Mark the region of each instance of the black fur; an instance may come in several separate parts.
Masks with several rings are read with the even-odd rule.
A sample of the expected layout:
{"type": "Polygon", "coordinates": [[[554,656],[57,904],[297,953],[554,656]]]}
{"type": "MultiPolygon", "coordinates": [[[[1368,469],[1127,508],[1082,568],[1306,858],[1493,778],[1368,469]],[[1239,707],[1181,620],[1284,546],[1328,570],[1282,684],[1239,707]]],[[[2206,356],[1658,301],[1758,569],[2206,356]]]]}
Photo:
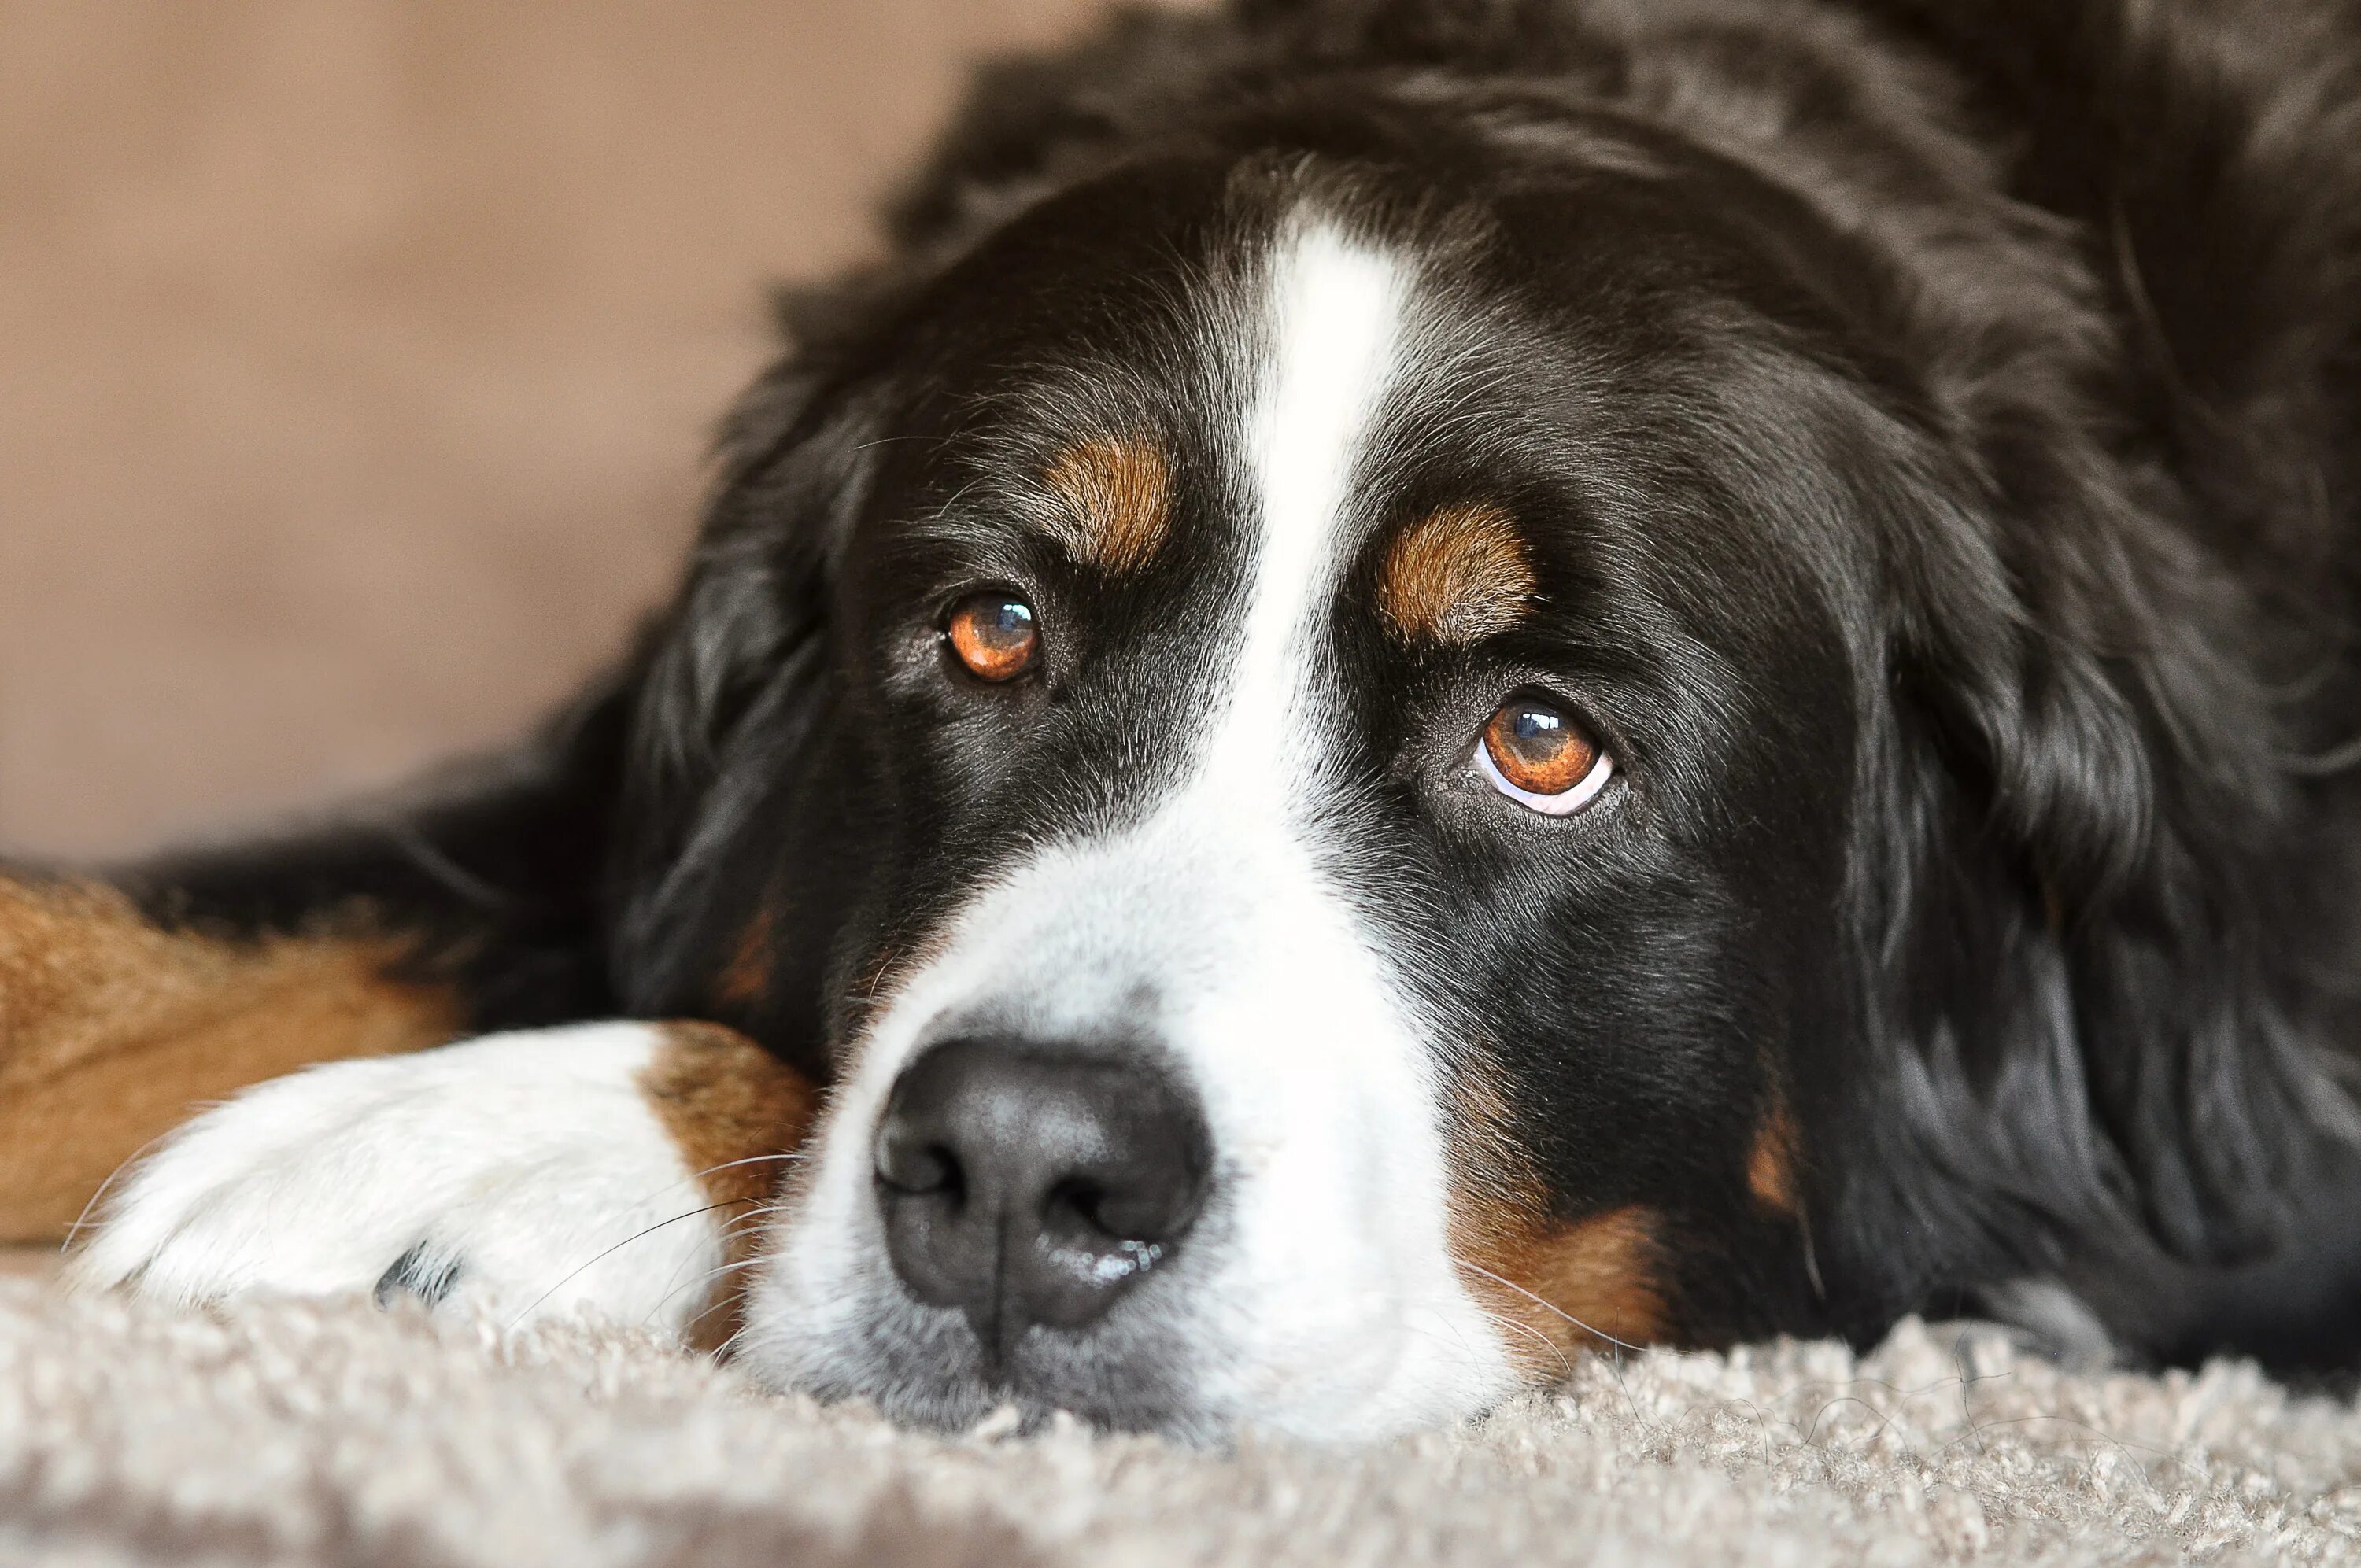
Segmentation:
{"type": "Polygon", "coordinates": [[[1176,372],[1174,315],[1277,203],[1308,190],[1456,270],[1463,400],[1394,419],[1377,515],[1489,485],[1533,528],[1549,616],[1468,655],[1415,657],[1347,635],[1353,841],[1385,869],[1369,918],[1394,926],[1424,992],[1495,1047],[1521,1137],[1566,1216],[1641,1201],[1665,1214],[1674,1332],[1701,1343],[1788,1330],[1874,1335],[1902,1312],[1997,1304],[2020,1277],[2061,1278],[2135,1351],[2174,1359],[2243,1348],[2291,1366],[2348,1363],[2361,1323],[2361,1178],[2341,1075],[2361,981],[2361,673],[2352,645],[2361,505],[2361,19],[2326,0],[1244,0],[1223,16],[1125,16],[1072,52],[995,68],[894,215],[895,262],[785,306],[795,348],[731,419],[713,510],[679,598],[610,690],[489,787],[402,822],[142,871],[154,908],[255,929],[361,897],[440,934],[491,1024],[623,1012],[719,1015],[824,1077],[881,958],[917,939],[975,875],[1034,840],[1119,814],[1187,690],[1191,637],[1223,623],[1239,568],[1215,453],[1197,444],[1214,389],[1176,372]],[[953,497],[1021,491],[1029,462],[1110,418],[1154,430],[1177,452],[1174,545],[1134,583],[1093,583],[964,521],[953,497]],[[1447,765],[1504,689],[1554,688],[1595,716],[1625,762],[1633,806],[1611,823],[1533,833],[1455,792],[1447,765]],[[1035,584],[1070,655],[1055,681],[981,697],[946,682],[927,628],[963,582],[1035,584]],[[1761,1212],[1743,1188],[1750,1136],[1783,1102],[1800,1130],[1803,1222],[1761,1212]],[[719,977],[763,906],[775,959],[761,1001],[725,1001],[719,977]]]}

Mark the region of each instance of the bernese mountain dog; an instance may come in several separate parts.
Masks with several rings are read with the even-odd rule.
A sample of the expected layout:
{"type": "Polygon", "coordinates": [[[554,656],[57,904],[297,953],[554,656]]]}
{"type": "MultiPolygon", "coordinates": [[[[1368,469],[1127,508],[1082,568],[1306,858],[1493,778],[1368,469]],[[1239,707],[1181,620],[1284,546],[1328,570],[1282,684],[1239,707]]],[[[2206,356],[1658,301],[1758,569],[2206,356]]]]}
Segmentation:
{"type": "Polygon", "coordinates": [[[891,259],[784,303],[791,346],[729,419],[709,510],[677,596],[613,672],[529,744],[329,821],[111,869],[16,866],[0,901],[0,1231],[76,1237],[72,1278],[177,1301],[347,1290],[516,1321],[585,1312],[728,1347],[757,1378],[937,1426],[1066,1409],[1109,1428],[1356,1440],[1474,1413],[1604,1347],[1883,1331],[1908,1312],[1997,1316],[2066,1354],[2157,1363],[2239,1352],[2282,1369],[2337,1368],[2361,1349],[2361,17],[2345,0],[1234,0],[1223,12],[1128,12],[1071,50],[994,68],[892,218],[891,259]]]}

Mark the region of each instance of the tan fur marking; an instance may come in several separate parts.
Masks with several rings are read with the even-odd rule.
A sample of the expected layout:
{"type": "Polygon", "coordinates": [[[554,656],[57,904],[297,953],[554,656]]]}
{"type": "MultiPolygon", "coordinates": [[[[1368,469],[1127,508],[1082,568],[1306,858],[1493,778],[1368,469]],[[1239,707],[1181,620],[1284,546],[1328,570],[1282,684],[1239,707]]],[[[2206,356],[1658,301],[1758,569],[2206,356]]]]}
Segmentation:
{"type": "Polygon", "coordinates": [[[773,1198],[792,1161],[766,1157],[794,1154],[803,1142],[816,1109],[817,1096],[808,1081],[741,1035],[710,1023],[675,1023],[662,1026],[667,1039],[640,1078],[642,1090],[728,1227],[724,1273],[719,1277],[711,1304],[697,1317],[695,1339],[707,1348],[719,1347],[736,1330],[738,1278],[761,1240],[760,1206],[773,1198]]]}
{"type": "Polygon", "coordinates": [[[409,950],[393,938],[283,938],[247,945],[160,929],[144,920],[118,893],[84,885],[31,886],[0,882],[0,1243],[58,1239],[104,1180],[126,1159],[209,1101],[313,1062],[415,1050],[447,1040],[461,1023],[457,1001],[442,989],[389,979],[386,970],[409,950]]]}
{"type": "MultiPolygon", "coordinates": [[[[1589,1343],[1594,1335],[1642,1345],[1664,1336],[1664,1305],[1657,1276],[1657,1216],[1643,1205],[1629,1205],[1564,1226],[1531,1241],[1526,1264],[1529,1275],[1519,1282],[1583,1325],[1580,1329],[1548,1312],[1565,1343],[1589,1343]]],[[[1543,1315],[1538,1306],[1527,1314],[1529,1323],[1543,1315]]]]}
{"type": "Polygon", "coordinates": [[[1048,521],[1051,532],[1080,560],[1120,574],[1141,567],[1159,550],[1170,528],[1171,503],[1169,466],[1160,449],[1142,439],[1099,436],[1085,440],[1060,454],[1047,467],[1043,480],[1063,504],[1048,521]]]}
{"type": "Polygon", "coordinates": [[[1669,1333],[1662,1285],[1658,1216],[1643,1205],[1629,1205],[1565,1224],[1547,1219],[1539,1183],[1510,1133],[1508,1108],[1496,1085],[1479,1073],[1467,1073],[1461,1079],[1450,1154],[1454,1186],[1453,1251],[1466,1268],[1466,1283],[1479,1304],[1509,1326],[1507,1343],[1530,1377],[1542,1382],[1563,1376],[1569,1354],[1611,1343],[1643,1344],[1666,1339],[1669,1333]]]}
{"type": "Polygon", "coordinates": [[[744,1036],[718,1025],[676,1022],[662,1026],[667,1040],[642,1073],[641,1086],[714,1203],[758,1203],[775,1190],[785,1161],[737,1162],[796,1151],[814,1110],[815,1095],[808,1081],[744,1036]]]}
{"type": "Polygon", "coordinates": [[[1746,1175],[1750,1191],[1764,1208],[1792,1217],[1800,1212],[1795,1183],[1796,1135],[1792,1117],[1783,1105],[1774,1107],[1759,1127],[1750,1151],[1746,1175]]]}
{"type": "Polygon", "coordinates": [[[1465,646],[1511,629],[1527,614],[1539,587],[1515,521],[1503,509],[1487,503],[1447,506],[1424,517],[1392,543],[1378,581],[1378,609],[1389,630],[1404,641],[1427,641],[1465,646]]]}
{"type": "Polygon", "coordinates": [[[768,998],[775,925],[774,907],[765,900],[742,927],[730,959],[719,977],[716,990],[717,1000],[740,1007],[754,1007],[768,998]]]}

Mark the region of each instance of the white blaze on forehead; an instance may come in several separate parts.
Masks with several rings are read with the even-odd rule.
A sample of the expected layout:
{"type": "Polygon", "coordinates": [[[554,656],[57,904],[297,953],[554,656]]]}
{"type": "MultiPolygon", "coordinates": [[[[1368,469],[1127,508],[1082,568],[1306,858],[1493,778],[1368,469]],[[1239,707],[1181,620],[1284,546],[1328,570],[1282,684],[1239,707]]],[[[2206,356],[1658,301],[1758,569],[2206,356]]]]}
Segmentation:
{"type": "Polygon", "coordinates": [[[862,1363],[865,1322],[906,1310],[885,1267],[870,1182],[873,1132],[895,1077],[917,1051],[946,1031],[983,1026],[1091,1042],[1148,1033],[1202,1096],[1221,1177],[1212,1210],[1159,1283],[1168,1341],[1153,1348],[1166,1372],[1188,1368],[1201,1410],[1310,1436],[1365,1436],[1462,1414],[1499,1395],[1513,1380],[1500,1336],[1467,1295],[1449,1251],[1447,1181],[1428,1044],[1337,886],[1337,847],[1322,840],[1321,772],[1334,685],[1323,664],[1331,605],[1359,539],[1367,444],[1407,357],[1414,276],[1410,263],[1313,217],[1283,224],[1229,352],[1244,361],[1246,399],[1232,431],[1249,505],[1246,605],[1186,780],[1129,827],[1043,848],[1010,868],[948,924],[938,958],[911,975],[842,1085],[806,1201],[784,1227],[742,1342],[752,1363],[782,1382],[873,1388],[924,1370],[862,1363]]]}
{"type": "Polygon", "coordinates": [[[1332,225],[1314,221],[1284,231],[1266,288],[1264,360],[1246,430],[1246,455],[1261,504],[1249,601],[1227,709],[1203,753],[1203,774],[1226,789],[1311,762],[1300,726],[1314,679],[1321,626],[1350,545],[1354,476],[1366,433],[1379,407],[1396,358],[1409,283],[1400,261],[1355,242],[1332,225]]]}

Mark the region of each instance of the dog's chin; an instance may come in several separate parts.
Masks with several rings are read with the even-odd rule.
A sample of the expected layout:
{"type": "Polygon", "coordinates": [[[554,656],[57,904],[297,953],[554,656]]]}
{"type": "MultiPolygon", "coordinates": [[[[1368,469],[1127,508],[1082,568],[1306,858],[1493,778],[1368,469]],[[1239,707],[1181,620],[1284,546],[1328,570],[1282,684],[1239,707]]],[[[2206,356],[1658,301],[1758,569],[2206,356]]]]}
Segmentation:
{"type": "Polygon", "coordinates": [[[826,1401],[865,1401],[898,1425],[957,1434],[985,1428],[1018,1435],[1046,1427],[1061,1412],[1101,1431],[1152,1434],[1191,1443],[1217,1442],[1228,1434],[1232,1423],[1191,1398],[1181,1384],[1187,1354],[1177,1343],[1149,1343],[1150,1324],[1110,1326],[1082,1335],[1030,1328],[1000,1357],[991,1357],[961,1313],[898,1300],[868,1313],[853,1332],[788,1349],[774,1343],[753,1358],[756,1375],[826,1401]]]}

